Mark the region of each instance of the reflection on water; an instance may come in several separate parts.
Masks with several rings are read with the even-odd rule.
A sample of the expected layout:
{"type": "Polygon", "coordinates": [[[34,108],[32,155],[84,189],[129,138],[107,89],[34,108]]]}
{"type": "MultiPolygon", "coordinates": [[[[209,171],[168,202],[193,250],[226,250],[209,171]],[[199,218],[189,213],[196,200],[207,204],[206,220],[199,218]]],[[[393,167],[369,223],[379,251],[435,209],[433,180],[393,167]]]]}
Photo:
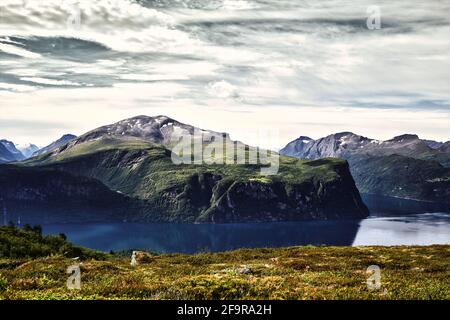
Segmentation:
{"type": "Polygon", "coordinates": [[[240,248],[271,247],[302,245],[421,245],[438,244],[450,244],[450,214],[439,213],[389,217],[373,217],[363,220],[321,221],[274,223],[250,224],[221,224],[217,225],[159,224],[121,223],[81,224],[56,224],[44,226],[44,232],[53,234],[63,232],[67,234],[69,239],[75,243],[85,246],[105,251],[113,250],[146,249],[162,252],[178,252],[191,253],[203,251],[222,251],[240,248]]]}
{"type": "Polygon", "coordinates": [[[446,213],[426,213],[424,214],[417,214],[404,216],[382,217],[373,217],[361,221],[360,226],[352,245],[356,246],[361,245],[420,245],[443,244],[450,244],[450,214],[446,213]]]}
{"type": "Polygon", "coordinates": [[[44,232],[53,234],[63,232],[68,236],[69,240],[81,245],[106,251],[113,250],[124,250],[132,248],[139,249],[150,249],[161,252],[182,252],[191,253],[201,251],[222,251],[240,248],[267,247],[277,247],[294,245],[321,244],[349,245],[353,242],[359,225],[359,221],[345,221],[329,222],[323,221],[268,223],[219,224],[215,225],[201,224],[150,224],[134,223],[80,224],[50,225],[44,226],[44,232]]]}
{"type": "Polygon", "coordinates": [[[371,211],[371,217],[363,220],[342,220],[291,222],[227,224],[210,225],[206,224],[171,224],[125,223],[99,212],[92,213],[74,208],[52,212],[48,210],[30,207],[12,210],[8,214],[12,221],[20,220],[24,223],[38,223],[42,225],[45,233],[50,234],[65,233],[70,241],[80,245],[105,251],[115,250],[144,249],[162,252],[178,252],[191,253],[205,251],[222,251],[240,248],[273,247],[304,245],[409,245],[450,244],[450,213],[446,206],[414,201],[364,195],[364,200],[371,211]]]}
{"type": "Polygon", "coordinates": [[[391,197],[363,194],[362,197],[363,200],[368,207],[371,213],[371,216],[382,216],[400,214],[414,214],[419,213],[442,212],[450,212],[450,203],[441,203],[425,202],[421,201],[404,199],[391,197]]]}

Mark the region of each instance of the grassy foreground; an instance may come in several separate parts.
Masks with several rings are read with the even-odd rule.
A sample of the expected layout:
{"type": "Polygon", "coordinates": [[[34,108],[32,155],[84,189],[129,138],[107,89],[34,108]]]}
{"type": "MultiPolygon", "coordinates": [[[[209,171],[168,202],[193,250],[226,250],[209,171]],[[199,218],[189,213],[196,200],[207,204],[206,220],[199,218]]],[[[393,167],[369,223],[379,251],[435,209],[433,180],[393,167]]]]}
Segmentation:
{"type": "Polygon", "coordinates": [[[425,247],[296,247],[273,249],[250,249],[219,253],[205,253],[193,255],[169,254],[155,256],[147,263],[132,267],[128,258],[106,255],[102,258],[88,257],[77,260],[60,255],[36,258],[0,258],[0,299],[7,299],[450,299],[450,246],[436,245],[425,247]],[[81,268],[81,290],[69,290],[66,286],[68,266],[79,264],[81,268]],[[367,288],[367,267],[375,264],[381,268],[381,289],[372,291],[367,288]]]}

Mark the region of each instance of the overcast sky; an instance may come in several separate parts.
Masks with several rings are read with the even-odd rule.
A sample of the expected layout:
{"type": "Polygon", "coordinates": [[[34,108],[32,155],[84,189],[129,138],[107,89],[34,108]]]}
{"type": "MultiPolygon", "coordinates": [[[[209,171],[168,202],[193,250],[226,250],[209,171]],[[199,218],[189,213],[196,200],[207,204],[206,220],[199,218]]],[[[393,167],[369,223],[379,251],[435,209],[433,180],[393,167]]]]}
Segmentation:
{"type": "Polygon", "coordinates": [[[374,1],[224,0],[196,1],[66,0],[1,0],[0,5],[0,137],[19,143],[32,142],[43,146],[65,133],[80,134],[99,126],[137,115],[168,115],[180,121],[205,128],[232,133],[232,138],[250,143],[279,148],[300,135],[316,138],[339,131],[350,131],[377,139],[387,139],[403,133],[416,133],[425,138],[447,141],[450,137],[450,1],[374,1]],[[367,29],[367,8],[377,5],[381,13],[381,29],[367,29]],[[271,139],[259,140],[257,135],[266,136],[265,130],[271,133],[271,139]]]}

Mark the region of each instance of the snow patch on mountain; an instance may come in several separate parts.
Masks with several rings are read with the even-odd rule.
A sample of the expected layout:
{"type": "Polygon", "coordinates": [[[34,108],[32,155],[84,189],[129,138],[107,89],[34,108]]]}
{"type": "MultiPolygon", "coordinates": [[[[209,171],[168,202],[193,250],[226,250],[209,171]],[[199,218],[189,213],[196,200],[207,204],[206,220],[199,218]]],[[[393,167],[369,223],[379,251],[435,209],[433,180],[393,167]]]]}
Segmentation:
{"type": "Polygon", "coordinates": [[[30,158],[33,154],[35,152],[39,150],[40,148],[34,144],[30,143],[26,143],[28,144],[16,144],[16,148],[22,153],[25,158],[30,158]]]}

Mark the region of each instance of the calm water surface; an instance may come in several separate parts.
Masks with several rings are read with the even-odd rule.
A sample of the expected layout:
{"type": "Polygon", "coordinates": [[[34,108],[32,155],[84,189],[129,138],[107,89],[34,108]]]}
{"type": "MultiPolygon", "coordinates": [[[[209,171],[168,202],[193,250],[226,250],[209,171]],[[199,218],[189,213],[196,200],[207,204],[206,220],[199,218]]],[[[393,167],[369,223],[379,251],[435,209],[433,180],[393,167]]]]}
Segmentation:
{"type": "Polygon", "coordinates": [[[269,223],[223,224],[216,225],[162,224],[118,223],[76,224],[53,224],[44,226],[44,232],[56,234],[62,232],[66,234],[70,240],[79,245],[106,251],[113,250],[142,249],[149,249],[161,252],[179,252],[192,253],[202,251],[222,251],[240,248],[269,247],[276,247],[298,245],[409,245],[450,244],[450,214],[442,213],[429,213],[390,217],[372,217],[362,220],[328,221],[269,223]]]}
{"type": "Polygon", "coordinates": [[[350,220],[262,223],[224,224],[213,225],[201,224],[146,224],[138,223],[50,224],[44,225],[44,232],[56,234],[64,232],[72,242],[80,245],[106,251],[113,250],[146,249],[161,252],[178,252],[191,253],[203,251],[222,251],[240,248],[273,247],[304,245],[411,245],[450,244],[450,210],[445,206],[420,202],[365,195],[364,200],[371,210],[371,217],[361,220],[350,220]]]}
{"type": "Polygon", "coordinates": [[[222,251],[240,248],[271,247],[302,245],[338,245],[342,246],[371,245],[415,245],[450,244],[450,211],[448,206],[398,199],[364,195],[364,199],[371,212],[371,217],[361,220],[344,220],[262,223],[220,224],[213,225],[203,224],[162,224],[109,222],[83,223],[88,213],[74,209],[59,211],[56,216],[49,216],[47,210],[41,210],[47,215],[40,215],[38,208],[28,208],[24,211],[10,209],[9,218],[16,222],[19,218],[22,223],[40,223],[43,227],[44,233],[49,234],[65,233],[70,241],[76,244],[104,251],[115,250],[145,249],[161,252],[179,252],[190,253],[206,251],[222,251]]]}

